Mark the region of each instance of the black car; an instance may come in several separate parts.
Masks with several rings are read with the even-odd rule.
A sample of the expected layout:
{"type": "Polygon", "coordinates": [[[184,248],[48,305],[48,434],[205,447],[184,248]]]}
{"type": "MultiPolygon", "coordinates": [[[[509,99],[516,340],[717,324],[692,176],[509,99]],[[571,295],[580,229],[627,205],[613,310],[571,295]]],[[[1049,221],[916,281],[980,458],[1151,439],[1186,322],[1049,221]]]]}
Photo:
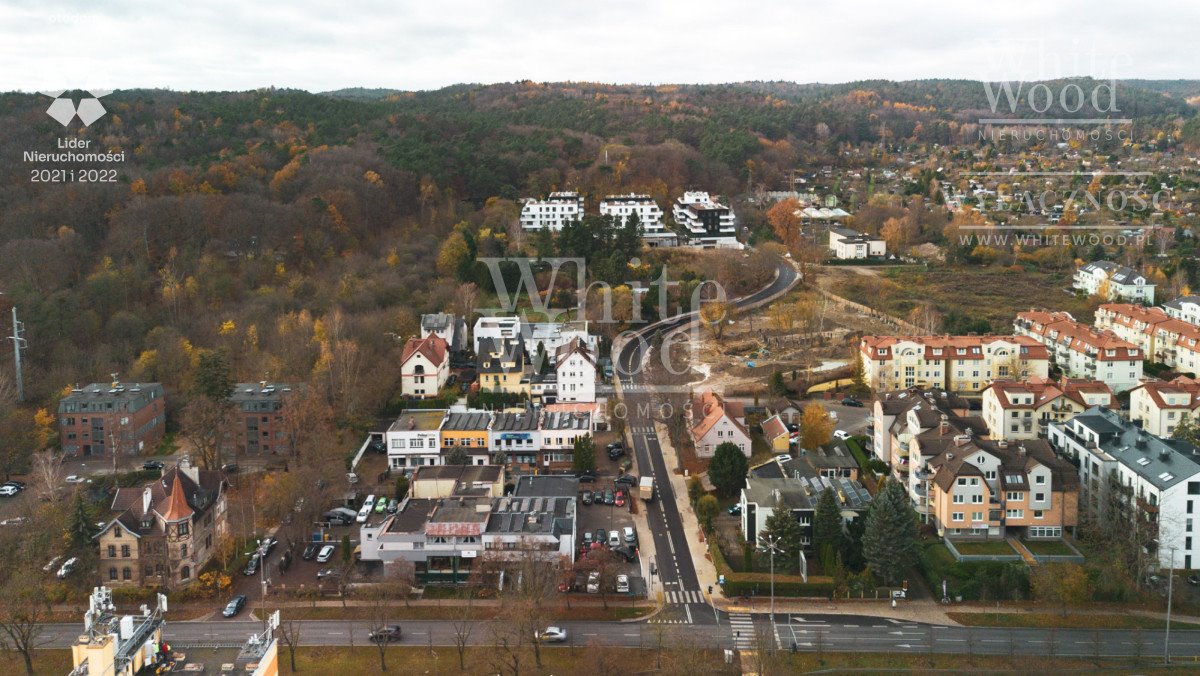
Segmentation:
{"type": "Polygon", "coordinates": [[[583,472],[585,473],[578,474],[577,478],[580,483],[595,483],[595,475],[590,472],[583,472]]]}
{"type": "Polygon", "coordinates": [[[222,611],[222,615],[227,618],[235,617],[244,607],[247,601],[247,597],[243,594],[239,594],[231,599],[222,611]]]}
{"type": "Polygon", "coordinates": [[[165,465],[162,461],[156,460],[149,460],[143,463],[143,470],[159,470],[164,469],[165,465]]]}
{"type": "Polygon", "coordinates": [[[369,635],[369,640],[376,643],[389,642],[397,642],[401,640],[402,634],[401,627],[397,625],[389,625],[373,631],[369,635]]]}
{"type": "Polygon", "coordinates": [[[741,508],[740,504],[735,504],[728,508],[727,513],[734,516],[737,516],[741,514],[741,508]]]}
{"type": "Polygon", "coordinates": [[[628,474],[623,474],[617,478],[614,482],[617,485],[624,485],[630,487],[638,485],[639,481],[638,477],[628,474]]]}
{"type": "Polygon", "coordinates": [[[626,562],[631,563],[636,562],[638,558],[637,552],[631,547],[627,545],[622,545],[617,547],[612,548],[612,552],[623,558],[626,562]]]}
{"type": "Polygon", "coordinates": [[[856,399],[850,398],[844,398],[841,402],[842,405],[850,407],[854,407],[861,408],[865,405],[860,401],[856,399]]]}
{"type": "Polygon", "coordinates": [[[1200,586],[1200,574],[1191,574],[1186,578],[1188,583],[1194,586],[1200,586]]]}
{"type": "Polygon", "coordinates": [[[321,543],[313,542],[307,545],[303,551],[302,556],[303,560],[311,560],[315,557],[321,546],[321,543]]]}
{"type": "Polygon", "coordinates": [[[589,505],[593,504],[594,499],[594,495],[592,491],[583,491],[581,495],[581,500],[584,505],[589,505]]]}
{"type": "Polygon", "coordinates": [[[610,460],[616,460],[625,454],[625,449],[622,443],[615,443],[613,444],[609,444],[607,448],[607,453],[610,460]]]}
{"type": "Polygon", "coordinates": [[[237,463],[226,463],[221,466],[221,471],[228,474],[237,473],[240,469],[237,463]]]}
{"type": "Polygon", "coordinates": [[[611,489],[605,489],[603,497],[603,501],[605,505],[615,505],[615,492],[611,489]]]}

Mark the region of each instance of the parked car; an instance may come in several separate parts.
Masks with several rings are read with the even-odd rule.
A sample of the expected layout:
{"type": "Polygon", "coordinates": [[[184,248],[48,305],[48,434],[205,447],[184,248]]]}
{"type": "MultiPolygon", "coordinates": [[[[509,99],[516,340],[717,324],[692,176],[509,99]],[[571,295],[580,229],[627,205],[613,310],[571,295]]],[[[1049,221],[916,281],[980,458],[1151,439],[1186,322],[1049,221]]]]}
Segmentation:
{"type": "Polygon", "coordinates": [[[268,537],[260,543],[260,550],[264,557],[269,556],[270,553],[278,543],[277,538],[272,537],[268,537]]]}
{"type": "Polygon", "coordinates": [[[341,575],[340,571],[336,569],[332,568],[326,568],[321,570],[317,574],[317,579],[319,580],[338,577],[341,575]]]}
{"type": "Polygon", "coordinates": [[[346,476],[348,483],[352,484],[356,484],[359,482],[359,478],[357,474],[353,472],[347,472],[346,476]]]}
{"type": "Polygon", "coordinates": [[[595,530],[594,541],[599,543],[603,543],[607,542],[608,537],[606,529],[600,528],[595,530]]]}
{"type": "Polygon", "coordinates": [[[22,490],[15,486],[5,485],[0,487],[0,496],[12,497],[18,494],[22,490]]]}
{"type": "Polygon", "coordinates": [[[586,490],[581,493],[581,502],[585,505],[589,505],[593,504],[594,499],[594,495],[592,491],[586,490]]]}
{"type": "Polygon", "coordinates": [[[60,579],[64,579],[71,575],[78,561],[78,557],[71,557],[64,562],[58,571],[56,576],[60,579]]]}
{"type": "Polygon", "coordinates": [[[241,470],[237,463],[226,463],[221,466],[221,471],[227,474],[232,474],[237,473],[241,470]]]}
{"type": "Polygon", "coordinates": [[[319,563],[326,563],[330,561],[334,553],[335,549],[334,545],[330,545],[326,544],[320,549],[315,561],[319,563]]]}
{"type": "Polygon", "coordinates": [[[391,514],[395,514],[398,510],[399,506],[399,502],[396,498],[391,498],[388,502],[386,509],[387,513],[391,514]]]}
{"type": "Polygon", "coordinates": [[[623,538],[625,543],[632,545],[637,543],[637,534],[635,529],[631,526],[628,526],[623,528],[623,538]]]}
{"type": "Polygon", "coordinates": [[[734,504],[727,509],[727,513],[733,516],[739,516],[741,513],[741,504],[734,504]]]}
{"type": "Polygon", "coordinates": [[[591,571],[588,575],[586,586],[587,593],[592,594],[599,593],[600,586],[599,581],[599,573],[596,571],[591,571]]]}
{"type": "Polygon", "coordinates": [[[312,542],[307,545],[303,551],[302,556],[303,560],[313,560],[322,545],[320,543],[312,542]]]}
{"type": "Polygon", "coordinates": [[[368,637],[371,642],[378,643],[382,643],[397,642],[401,640],[402,636],[402,631],[400,625],[388,625],[371,632],[368,637]]]}
{"type": "Polygon", "coordinates": [[[143,470],[159,470],[164,469],[165,465],[162,461],[158,460],[148,460],[142,464],[143,470]]]}
{"type": "Polygon", "coordinates": [[[356,519],[357,523],[366,523],[369,519],[373,509],[373,503],[369,504],[364,504],[357,514],[356,519]]]}
{"type": "Polygon", "coordinates": [[[851,435],[845,431],[838,429],[840,430],[835,430],[833,434],[834,438],[841,440],[849,439],[851,435]]]}
{"type": "Polygon", "coordinates": [[[625,454],[625,447],[620,443],[615,443],[613,444],[609,444],[607,448],[607,454],[610,460],[616,460],[625,454]]]}
{"type": "Polygon", "coordinates": [[[592,531],[585,531],[583,534],[583,545],[588,546],[594,541],[594,537],[592,531]]]}
{"type": "Polygon", "coordinates": [[[637,551],[631,545],[623,545],[612,548],[611,551],[624,559],[628,563],[633,563],[637,561],[638,557],[637,551]]]}
{"type": "Polygon", "coordinates": [[[606,489],[604,492],[604,505],[615,505],[615,495],[614,491],[610,489],[606,489]]]}
{"type": "Polygon", "coordinates": [[[535,632],[535,640],[543,642],[565,642],[568,636],[566,628],[551,626],[539,631],[535,632]]]}
{"type": "Polygon", "coordinates": [[[860,401],[853,398],[847,397],[842,400],[841,404],[845,406],[852,407],[861,408],[865,405],[860,401]]]}
{"type": "Polygon", "coordinates": [[[23,491],[26,487],[26,483],[18,480],[10,480],[5,482],[1,485],[8,486],[13,486],[23,491]]]}
{"type": "Polygon", "coordinates": [[[1187,576],[1187,582],[1194,586],[1200,586],[1200,574],[1194,574],[1187,576]]]}
{"type": "Polygon", "coordinates": [[[595,483],[595,477],[594,473],[590,472],[582,472],[584,473],[577,474],[576,477],[580,483],[595,483]]]}
{"type": "Polygon", "coordinates": [[[619,486],[622,485],[629,487],[638,485],[639,481],[639,477],[629,474],[621,474],[613,483],[619,486]]]}
{"type": "Polygon", "coordinates": [[[243,574],[247,576],[252,576],[258,573],[261,557],[260,553],[255,552],[250,558],[246,566],[243,571],[243,574]]]}
{"type": "Polygon", "coordinates": [[[235,617],[243,608],[248,600],[245,594],[239,594],[229,601],[222,611],[222,615],[227,618],[235,617]]]}
{"type": "Polygon", "coordinates": [[[617,490],[614,497],[615,505],[619,507],[625,506],[627,499],[627,495],[626,491],[622,490],[617,490]]]}
{"type": "Polygon", "coordinates": [[[388,503],[387,499],[380,497],[375,504],[374,512],[377,514],[381,514],[386,512],[388,503]]]}
{"type": "Polygon", "coordinates": [[[92,481],[87,478],[80,475],[72,474],[65,477],[65,483],[76,484],[89,483],[92,481]]]}
{"type": "Polygon", "coordinates": [[[607,543],[609,547],[616,547],[621,546],[622,542],[621,539],[621,535],[619,531],[614,529],[614,530],[609,532],[609,535],[607,543]]]}
{"type": "Polygon", "coordinates": [[[619,574],[616,579],[616,592],[626,594],[630,593],[630,584],[628,575],[624,574],[619,574]]]}
{"type": "Polygon", "coordinates": [[[63,555],[53,557],[43,568],[43,571],[49,572],[57,568],[63,559],[63,555]]]}

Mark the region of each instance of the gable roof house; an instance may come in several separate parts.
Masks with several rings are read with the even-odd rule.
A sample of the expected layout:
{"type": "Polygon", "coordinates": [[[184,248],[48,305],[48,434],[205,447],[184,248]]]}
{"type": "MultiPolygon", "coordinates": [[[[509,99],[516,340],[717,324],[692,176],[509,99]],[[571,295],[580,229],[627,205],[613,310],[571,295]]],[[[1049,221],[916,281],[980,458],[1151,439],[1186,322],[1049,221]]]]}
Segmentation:
{"type": "Polygon", "coordinates": [[[196,469],[186,460],[164,472],[161,477],[141,487],[118,488],[110,507],[113,516],[96,536],[99,546],[99,572],[101,583],[112,586],[162,586],[173,588],[195,581],[200,570],[215,553],[220,539],[227,533],[226,484],[222,472],[196,469]]]}
{"type": "Polygon", "coordinates": [[[1119,299],[1150,305],[1154,303],[1155,284],[1151,283],[1146,276],[1127,266],[1123,266],[1111,261],[1095,261],[1084,265],[1076,271],[1073,282],[1073,288],[1083,291],[1089,295],[1101,295],[1107,300],[1119,299]]]}
{"type": "Polygon", "coordinates": [[[752,453],[750,434],[745,424],[744,406],[739,402],[727,402],[718,394],[710,390],[694,398],[688,415],[690,420],[691,433],[697,456],[703,458],[712,458],[718,446],[723,443],[733,443],[749,458],[752,453]]]}
{"type": "Polygon", "coordinates": [[[406,343],[402,352],[401,363],[402,395],[423,399],[435,397],[446,383],[449,375],[449,345],[439,335],[432,333],[422,338],[410,338],[406,343]]]}

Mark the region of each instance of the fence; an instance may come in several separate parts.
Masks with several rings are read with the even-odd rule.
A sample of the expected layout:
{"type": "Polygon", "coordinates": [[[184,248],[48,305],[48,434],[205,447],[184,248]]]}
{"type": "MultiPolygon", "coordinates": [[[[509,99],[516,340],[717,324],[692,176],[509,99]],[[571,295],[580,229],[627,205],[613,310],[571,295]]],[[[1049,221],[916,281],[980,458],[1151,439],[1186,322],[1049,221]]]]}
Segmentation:
{"type": "Polygon", "coordinates": [[[946,547],[956,559],[959,563],[976,562],[1020,562],[1024,561],[1023,557],[1013,549],[1012,555],[965,555],[960,552],[949,538],[944,538],[943,541],[946,547]]]}

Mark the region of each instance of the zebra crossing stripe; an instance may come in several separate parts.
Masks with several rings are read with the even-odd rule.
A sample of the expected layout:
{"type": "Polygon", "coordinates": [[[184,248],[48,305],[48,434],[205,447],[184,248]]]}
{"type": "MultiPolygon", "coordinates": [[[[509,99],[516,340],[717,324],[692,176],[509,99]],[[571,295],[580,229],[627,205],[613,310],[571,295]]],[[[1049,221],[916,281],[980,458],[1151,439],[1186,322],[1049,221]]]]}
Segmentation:
{"type": "Polygon", "coordinates": [[[705,604],[704,597],[700,591],[692,590],[686,591],[670,591],[666,592],[666,598],[668,603],[673,604],[705,604]]]}
{"type": "Polygon", "coordinates": [[[731,632],[733,639],[734,646],[739,649],[748,649],[753,647],[755,642],[755,628],[752,617],[747,614],[734,614],[730,613],[729,617],[731,632]]]}

